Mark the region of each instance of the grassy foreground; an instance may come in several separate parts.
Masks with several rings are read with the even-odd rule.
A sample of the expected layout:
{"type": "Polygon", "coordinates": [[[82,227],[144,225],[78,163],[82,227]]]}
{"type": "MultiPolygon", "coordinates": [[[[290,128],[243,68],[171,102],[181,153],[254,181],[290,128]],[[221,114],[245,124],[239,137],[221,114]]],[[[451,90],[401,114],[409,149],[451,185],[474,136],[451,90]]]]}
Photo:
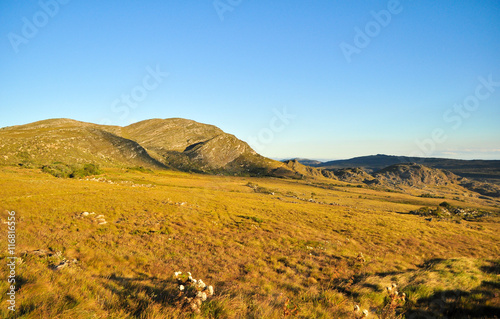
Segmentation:
{"type": "Polygon", "coordinates": [[[366,308],[369,318],[415,318],[454,317],[492,318],[500,313],[500,226],[499,209],[478,198],[452,190],[443,190],[444,198],[429,198],[357,187],[336,183],[276,179],[212,176],[163,171],[104,169],[104,173],[94,178],[72,179],[57,178],[36,169],[25,169],[4,166],[0,168],[0,215],[2,223],[0,261],[1,318],[361,318],[366,308]],[[215,294],[203,303],[199,315],[177,304],[179,290],[173,273],[177,271],[188,272],[214,287],[215,294]],[[8,310],[7,231],[8,211],[16,211],[16,304],[15,313],[8,310]],[[435,208],[444,200],[452,205],[489,211],[489,215],[473,220],[457,218],[428,218],[408,213],[424,206],[435,208]],[[385,287],[396,285],[390,292],[385,287]]]}

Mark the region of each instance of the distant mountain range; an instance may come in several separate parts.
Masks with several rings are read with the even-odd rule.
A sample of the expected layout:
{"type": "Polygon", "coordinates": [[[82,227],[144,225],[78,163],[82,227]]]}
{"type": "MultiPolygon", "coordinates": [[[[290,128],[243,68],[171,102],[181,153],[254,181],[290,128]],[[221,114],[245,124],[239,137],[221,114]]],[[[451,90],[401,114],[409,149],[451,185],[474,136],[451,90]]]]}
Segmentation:
{"type": "Polygon", "coordinates": [[[425,190],[431,190],[434,186],[439,187],[446,186],[457,191],[464,190],[471,191],[484,196],[495,197],[500,197],[500,186],[492,183],[478,181],[459,176],[447,170],[428,167],[424,165],[415,163],[399,163],[388,166],[374,172],[369,172],[361,167],[327,168],[322,168],[307,166],[300,163],[299,160],[288,160],[283,162],[289,167],[305,176],[323,176],[328,178],[350,183],[363,184],[374,187],[383,187],[406,191],[406,188],[425,190]]]}
{"type": "Polygon", "coordinates": [[[305,159],[296,159],[301,163],[318,168],[331,170],[338,169],[359,167],[370,173],[376,172],[394,164],[409,163],[415,163],[424,165],[428,167],[447,170],[462,177],[472,178],[478,180],[493,183],[500,184],[500,160],[463,160],[440,158],[413,158],[402,156],[395,156],[378,154],[370,156],[356,157],[351,159],[322,162],[305,159]]]}

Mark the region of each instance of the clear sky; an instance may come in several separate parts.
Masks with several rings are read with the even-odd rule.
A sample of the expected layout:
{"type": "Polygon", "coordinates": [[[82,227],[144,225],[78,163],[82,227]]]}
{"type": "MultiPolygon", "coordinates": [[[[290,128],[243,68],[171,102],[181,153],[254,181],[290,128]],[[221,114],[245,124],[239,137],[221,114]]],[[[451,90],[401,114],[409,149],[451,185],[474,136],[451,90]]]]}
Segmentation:
{"type": "Polygon", "coordinates": [[[321,159],[336,159],[381,153],[399,155],[463,158],[500,159],[500,1],[419,1],[261,0],[198,0],[144,1],[50,0],[32,1],[6,0],[0,2],[0,127],[22,124],[44,119],[65,117],[88,122],[123,125],[146,119],[180,117],[215,125],[249,143],[259,153],[272,158],[302,157],[321,159]]]}

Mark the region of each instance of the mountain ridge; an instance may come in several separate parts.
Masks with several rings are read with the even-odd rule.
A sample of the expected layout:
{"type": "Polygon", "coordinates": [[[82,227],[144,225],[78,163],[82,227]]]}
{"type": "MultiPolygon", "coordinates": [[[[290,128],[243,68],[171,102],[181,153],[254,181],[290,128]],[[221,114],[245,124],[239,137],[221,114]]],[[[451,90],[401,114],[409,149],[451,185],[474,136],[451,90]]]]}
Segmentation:
{"type": "Polygon", "coordinates": [[[139,122],[123,127],[119,126],[102,125],[62,118],[39,121],[22,125],[0,128],[0,164],[44,165],[54,162],[63,162],[69,164],[93,163],[105,166],[144,166],[163,169],[167,168],[198,172],[267,175],[281,167],[286,168],[283,163],[266,158],[258,154],[246,143],[214,126],[180,118],[166,119],[152,119],[139,122]]]}

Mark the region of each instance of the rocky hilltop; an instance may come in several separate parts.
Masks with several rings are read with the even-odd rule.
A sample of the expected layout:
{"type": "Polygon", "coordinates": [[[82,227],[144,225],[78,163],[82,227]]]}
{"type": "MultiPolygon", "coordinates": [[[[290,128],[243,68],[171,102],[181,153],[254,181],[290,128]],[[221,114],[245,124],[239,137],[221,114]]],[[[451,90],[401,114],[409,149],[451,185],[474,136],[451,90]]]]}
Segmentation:
{"type": "Polygon", "coordinates": [[[458,176],[450,172],[443,170],[430,168],[420,164],[412,163],[406,164],[398,164],[392,165],[374,173],[373,177],[377,179],[382,183],[388,185],[403,185],[413,187],[418,187],[430,185],[441,186],[445,186],[453,183],[457,183],[460,179],[458,176]]]}
{"type": "Polygon", "coordinates": [[[448,171],[429,167],[415,163],[403,163],[392,165],[370,174],[361,168],[346,168],[330,170],[336,177],[339,180],[352,183],[363,183],[368,185],[388,187],[396,189],[403,189],[403,187],[425,190],[430,186],[445,186],[456,187],[474,192],[485,196],[496,197],[500,197],[500,187],[495,184],[476,181],[465,178],[448,171]]]}
{"type": "Polygon", "coordinates": [[[440,169],[449,171],[459,176],[469,178],[480,181],[500,185],[500,160],[462,160],[445,158],[417,157],[413,158],[402,156],[396,156],[380,154],[376,155],[357,157],[345,160],[338,160],[318,163],[314,161],[299,159],[299,162],[318,168],[334,170],[335,169],[359,167],[370,173],[376,172],[380,170],[395,164],[414,163],[424,165],[427,167],[440,169]]]}
{"type": "Polygon", "coordinates": [[[190,120],[175,118],[166,120],[156,119],[142,121],[123,128],[124,135],[128,136],[147,149],[151,155],[163,163],[186,170],[192,170],[205,171],[226,169],[230,167],[235,170],[234,162],[245,162],[238,165],[244,170],[248,170],[252,167],[261,166],[266,169],[274,169],[276,165],[281,166],[278,162],[274,163],[257,154],[248,144],[212,125],[203,124],[190,120]]]}
{"type": "Polygon", "coordinates": [[[337,179],[337,178],[333,172],[312,167],[302,164],[297,160],[286,160],[288,161],[284,161],[284,162],[288,168],[297,173],[301,178],[314,177],[323,177],[331,179],[337,179]]]}

